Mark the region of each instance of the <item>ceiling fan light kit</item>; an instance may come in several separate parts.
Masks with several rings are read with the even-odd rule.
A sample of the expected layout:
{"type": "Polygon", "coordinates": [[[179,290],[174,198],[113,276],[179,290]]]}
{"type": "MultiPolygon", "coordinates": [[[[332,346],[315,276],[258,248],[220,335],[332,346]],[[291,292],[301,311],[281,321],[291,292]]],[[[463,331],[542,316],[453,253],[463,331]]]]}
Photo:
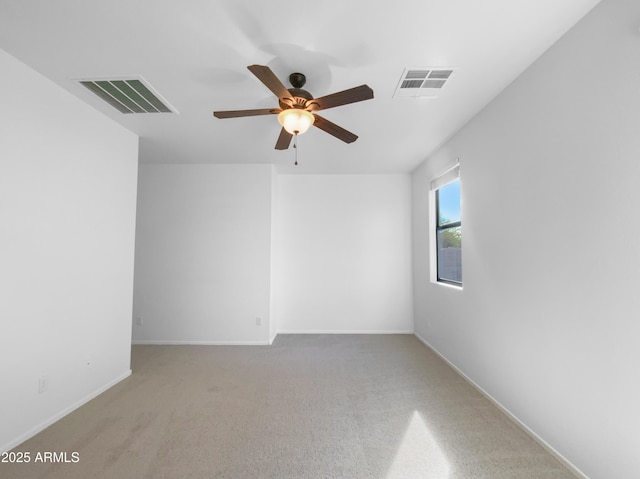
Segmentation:
{"type": "Polygon", "coordinates": [[[279,122],[282,126],[275,148],[281,150],[288,149],[293,136],[305,133],[312,125],[347,143],[351,143],[357,139],[356,135],[316,114],[317,111],[366,100],[373,98],[373,91],[368,85],[363,85],[315,99],[308,91],[302,89],[306,81],[306,77],[301,73],[293,73],[288,77],[293,88],[287,89],[269,67],[260,65],[251,65],[246,67],[270,90],[277,96],[280,108],[272,108],[248,110],[216,111],[212,115],[220,119],[277,114],[279,122]]]}
{"type": "Polygon", "coordinates": [[[313,124],[315,120],[314,115],[306,110],[297,108],[292,108],[281,111],[278,115],[278,121],[289,134],[295,135],[304,134],[313,124]]]}

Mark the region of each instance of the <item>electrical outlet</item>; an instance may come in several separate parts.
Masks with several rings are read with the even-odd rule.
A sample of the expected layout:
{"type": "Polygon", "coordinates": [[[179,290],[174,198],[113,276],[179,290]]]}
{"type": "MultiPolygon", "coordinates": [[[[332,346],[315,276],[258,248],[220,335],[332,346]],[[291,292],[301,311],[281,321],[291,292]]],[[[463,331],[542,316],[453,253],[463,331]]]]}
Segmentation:
{"type": "Polygon", "coordinates": [[[38,393],[41,394],[47,391],[48,389],[48,376],[41,376],[38,381],[38,393]]]}
{"type": "Polygon", "coordinates": [[[261,321],[262,321],[260,317],[256,317],[256,326],[260,326],[261,325],[261,321]]]}
{"type": "Polygon", "coordinates": [[[142,326],[143,324],[143,317],[141,316],[139,316],[135,318],[135,322],[137,326],[142,326]]]}

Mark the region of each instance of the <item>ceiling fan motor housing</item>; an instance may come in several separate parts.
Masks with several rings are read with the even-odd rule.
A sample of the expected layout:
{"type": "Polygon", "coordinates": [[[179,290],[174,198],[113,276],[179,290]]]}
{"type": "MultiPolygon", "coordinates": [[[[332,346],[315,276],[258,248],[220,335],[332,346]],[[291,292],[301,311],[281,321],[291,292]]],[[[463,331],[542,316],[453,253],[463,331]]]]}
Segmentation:
{"type": "Polygon", "coordinates": [[[307,91],[302,89],[296,88],[287,89],[293,97],[293,101],[289,98],[279,99],[279,104],[282,109],[295,108],[306,108],[309,100],[313,100],[313,96],[307,91]]]}
{"type": "Polygon", "coordinates": [[[297,72],[290,74],[289,81],[293,87],[288,89],[289,92],[293,98],[293,102],[289,99],[279,99],[279,104],[282,109],[295,108],[299,108],[303,109],[307,107],[308,101],[313,99],[313,96],[307,91],[301,88],[306,84],[306,75],[297,72]]]}

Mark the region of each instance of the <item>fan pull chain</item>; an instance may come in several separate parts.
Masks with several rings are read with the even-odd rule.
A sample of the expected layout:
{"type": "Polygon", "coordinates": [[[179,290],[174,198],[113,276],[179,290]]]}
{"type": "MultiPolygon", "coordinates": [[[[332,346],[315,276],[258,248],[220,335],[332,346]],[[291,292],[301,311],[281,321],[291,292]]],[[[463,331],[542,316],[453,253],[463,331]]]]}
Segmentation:
{"type": "Polygon", "coordinates": [[[294,134],[294,144],[293,146],[295,150],[295,161],[294,165],[298,166],[298,155],[297,142],[298,134],[296,131],[294,134]]]}

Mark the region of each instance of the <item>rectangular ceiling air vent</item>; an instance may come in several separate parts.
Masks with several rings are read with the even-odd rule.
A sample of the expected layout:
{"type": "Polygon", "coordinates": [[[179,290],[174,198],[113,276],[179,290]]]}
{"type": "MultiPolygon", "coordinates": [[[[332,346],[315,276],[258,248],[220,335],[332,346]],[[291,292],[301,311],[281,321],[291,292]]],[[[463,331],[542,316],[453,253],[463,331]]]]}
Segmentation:
{"type": "Polygon", "coordinates": [[[396,98],[436,97],[439,93],[439,90],[443,88],[448,81],[454,69],[444,68],[426,67],[424,68],[406,68],[403,73],[397,88],[392,97],[396,98]]]}
{"type": "Polygon", "coordinates": [[[78,80],[82,85],[122,113],[171,113],[174,111],[168,106],[166,101],[160,99],[159,95],[153,89],[140,78],[123,79],[85,80],[78,80]]]}

